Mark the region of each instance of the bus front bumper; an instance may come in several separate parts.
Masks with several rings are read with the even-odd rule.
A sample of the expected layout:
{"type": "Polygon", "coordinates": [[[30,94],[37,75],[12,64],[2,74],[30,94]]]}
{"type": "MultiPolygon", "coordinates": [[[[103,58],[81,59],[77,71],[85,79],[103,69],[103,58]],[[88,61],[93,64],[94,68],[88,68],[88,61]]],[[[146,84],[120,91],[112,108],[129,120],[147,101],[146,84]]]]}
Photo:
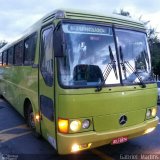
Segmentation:
{"type": "Polygon", "coordinates": [[[74,134],[65,134],[57,133],[57,137],[58,151],[59,154],[67,154],[74,153],[73,150],[73,146],[75,147],[75,151],[76,149],[81,150],[83,150],[91,148],[93,148],[107,144],[111,144],[113,139],[120,137],[122,137],[127,136],[128,138],[129,139],[140,136],[146,134],[146,131],[149,129],[156,127],[159,121],[159,118],[157,117],[153,118],[155,119],[148,120],[143,123],[129,127],[125,127],[119,130],[114,131],[102,132],[97,132],[93,131],[80,133],[74,134]],[[80,146],[82,147],[77,147],[80,146]]]}

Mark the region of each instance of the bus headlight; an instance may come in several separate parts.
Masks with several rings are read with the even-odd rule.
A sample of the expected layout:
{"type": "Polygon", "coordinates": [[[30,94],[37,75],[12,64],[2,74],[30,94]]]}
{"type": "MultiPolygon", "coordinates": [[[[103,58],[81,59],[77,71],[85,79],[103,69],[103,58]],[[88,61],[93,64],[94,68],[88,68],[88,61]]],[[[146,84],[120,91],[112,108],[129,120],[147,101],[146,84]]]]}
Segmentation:
{"type": "Polygon", "coordinates": [[[90,121],[91,120],[87,119],[83,121],[82,124],[82,128],[84,129],[88,129],[90,126],[90,121]]]}
{"type": "Polygon", "coordinates": [[[146,115],[146,119],[147,118],[151,117],[152,110],[151,109],[147,109],[146,115]]]}
{"type": "Polygon", "coordinates": [[[71,131],[76,132],[80,130],[81,128],[81,122],[78,120],[74,120],[70,123],[70,127],[71,131]]]}

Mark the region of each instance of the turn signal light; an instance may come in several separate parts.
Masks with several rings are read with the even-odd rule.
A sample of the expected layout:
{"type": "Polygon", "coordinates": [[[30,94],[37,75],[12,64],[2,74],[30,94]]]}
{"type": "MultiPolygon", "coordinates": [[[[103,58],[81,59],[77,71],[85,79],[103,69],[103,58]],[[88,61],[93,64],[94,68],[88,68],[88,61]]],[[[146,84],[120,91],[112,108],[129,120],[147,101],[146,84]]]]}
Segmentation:
{"type": "Polygon", "coordinates": [[[64,133],[68,133],[69,121],[65,119],[58,119],[58,128],[59,132],[64,133]]]}
{"type": "Polygon", "coordinates": [[[38,113],[35,117],[36,121],[39,122],[40,122],[40,115],[38,113]]]}
{"type": "Polygon", "coordinates": [[[157,108],[152,108],[152,116],[155,117],[157,113],[157,108]]]}

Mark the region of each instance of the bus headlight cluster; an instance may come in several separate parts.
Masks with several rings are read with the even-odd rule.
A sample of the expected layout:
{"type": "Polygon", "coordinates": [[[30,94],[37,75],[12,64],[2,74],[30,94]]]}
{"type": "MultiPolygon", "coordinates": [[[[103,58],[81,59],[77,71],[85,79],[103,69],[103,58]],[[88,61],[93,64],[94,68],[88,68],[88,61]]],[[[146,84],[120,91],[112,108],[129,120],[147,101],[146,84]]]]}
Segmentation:
{"type": "Polygon", "coordinates": [[[77,132],[81,130],[81,129],[84,130],[82,129],[87,129],[90,127],[91,121],[89,119],[86,119],[82,120],[72,120],[70,123],[70,130],[73,132],[77,132]]]}
{"type": "Polygon", "coordinates": [[[157,112],[157,108],[155,107],[147,109],[146,116],[146,118],[151,118],[156,116],[157,112]]]}

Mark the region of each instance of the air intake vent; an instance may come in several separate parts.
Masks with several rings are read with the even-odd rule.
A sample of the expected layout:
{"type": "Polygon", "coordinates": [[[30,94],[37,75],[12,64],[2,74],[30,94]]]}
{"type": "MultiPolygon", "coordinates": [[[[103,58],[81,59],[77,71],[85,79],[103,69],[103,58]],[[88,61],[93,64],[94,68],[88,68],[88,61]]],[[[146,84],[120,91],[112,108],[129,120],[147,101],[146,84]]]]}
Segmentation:
{"type": "Polygon", "coordinates": [[[65,18],[65,12],[61,10],[58,10],[56,11],[45,18],[43,19],[42,23],[44,23],[52,19],[60,19],[65,18]]]}
{"type": "Polygon", "coordinates": [[[50,20],[55,18],[55,13],[49,16],[44,19],[43,19],[42,23],[44,23],[50,20]]]}
{"type": "Polygon", "coordinates": [[[98,15],[90,14],[74,12],[66,12],[66,18],[82,19],[84,19],[88,20],[88,19],[101,22],[107,22],[115,24],[123,25],[123,26],[125,25],[132,26],[140,28],[144,29],[142,28],[144,28],[143,24],[139,23],[135,21],[132,21],[132,18],[131,20],[119,17],[114,17],[110,16],[106,17],[108,16],[98,15]]]}

